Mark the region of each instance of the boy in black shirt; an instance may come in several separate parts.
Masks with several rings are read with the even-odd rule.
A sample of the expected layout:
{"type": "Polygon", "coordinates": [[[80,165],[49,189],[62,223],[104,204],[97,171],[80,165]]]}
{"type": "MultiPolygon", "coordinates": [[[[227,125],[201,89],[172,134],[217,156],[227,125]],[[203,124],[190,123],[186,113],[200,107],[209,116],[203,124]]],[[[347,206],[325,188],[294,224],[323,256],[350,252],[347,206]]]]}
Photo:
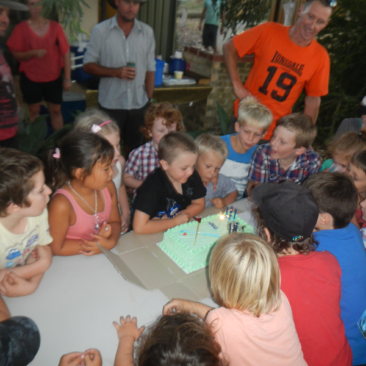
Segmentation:
{"type": "Polygon", "coordinates": [[[159,144],[158,154],[161,166],[150,173],[142,185],[137,191],[134,205],[135,211],[133,221],[133,228],[136,233],[141,234],[149,234],[164,231],[175,226],[188,222],[191,217],[196,215],[203,211],[205,204],[204,198],[206,194],[206,190],[199,175],[194,167],[198,156],[198,150],[193,138],[183,133],[177,132],[172,132],[163,137],[159,144]]]}

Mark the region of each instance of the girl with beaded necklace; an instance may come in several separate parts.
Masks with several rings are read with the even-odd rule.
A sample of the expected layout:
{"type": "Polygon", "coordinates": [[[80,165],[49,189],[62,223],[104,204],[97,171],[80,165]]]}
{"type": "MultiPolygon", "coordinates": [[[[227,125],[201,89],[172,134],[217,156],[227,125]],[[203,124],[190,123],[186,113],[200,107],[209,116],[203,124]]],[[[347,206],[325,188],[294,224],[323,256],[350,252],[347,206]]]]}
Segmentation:
{"type": "Polygon", "coordinates": [[[48,153],[45,163],[45,174],[47,183],[55,192],[49,206],[49,214],[50,234],[53,239],[51,248],[54,255],[66,256],[80,254],[89,256],[101,253],[97,244],[107,249],[111,249],[116,245],[121,229],[120,217],[118,209],[116,189],[112,180],[113,171],[111,166],[114,156],[114,149],[106,139],[94,133],[74,131],[67,135],[56,149],[48,153]]]}
{"type": "Polygon", "coordinates": [[[127,232],[130,222],[130,209],[126,189],[123,180],[123,173],[125,169],[125,158],[121,155],[120,136],[120,131],[118,126],[115,121],[111,120],[108,115],[104,112],[95,108],[91,108],[77,117],[74,125],[75,131],[94,132],[104,137],[114,148],[115,152],[112,164],[113,174],[112,178],[117,190],[117,195],[121,216],[121,222],[122,232],[127,232]]]}

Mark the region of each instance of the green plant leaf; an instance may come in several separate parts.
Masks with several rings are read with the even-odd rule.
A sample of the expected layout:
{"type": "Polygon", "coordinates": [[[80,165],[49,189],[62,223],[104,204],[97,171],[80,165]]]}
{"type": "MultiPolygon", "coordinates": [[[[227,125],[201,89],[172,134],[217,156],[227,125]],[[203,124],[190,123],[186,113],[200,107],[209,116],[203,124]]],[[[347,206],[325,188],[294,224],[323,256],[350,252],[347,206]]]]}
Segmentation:
{"type": "Polygon", "coordinates": [[[193,131],[186,131],[185,133],[189,135],[194,139],[195,139],[200,135],[206,132],[202,130],[195,130],[193,131]]]}
{"type": "Polygon", "coordinates": [[[64,137],[72,128],[72,124],[66,124],[60,130],[56,131],[52,134],[38,146],[36,153],[37,156],[42,157],[47,150],[54,149],[56,146],[58,141],[64,137]]]}
{"type": "Polygon", "coordinates": [[[219,121],[222,135],[226,135],[230,126],[230,118],[229,116],[221,106],[219,103],[216,103],[218,112],[219,121]]]}
{"type": "Polygon", "coordinates": [[[29,139],[29,135],[28,135],[25,133],[18,133],[17,135],[18,141],[18,145],[20,150],[26,152],[30,153],[31,149],[31,140],[29,139]]]}

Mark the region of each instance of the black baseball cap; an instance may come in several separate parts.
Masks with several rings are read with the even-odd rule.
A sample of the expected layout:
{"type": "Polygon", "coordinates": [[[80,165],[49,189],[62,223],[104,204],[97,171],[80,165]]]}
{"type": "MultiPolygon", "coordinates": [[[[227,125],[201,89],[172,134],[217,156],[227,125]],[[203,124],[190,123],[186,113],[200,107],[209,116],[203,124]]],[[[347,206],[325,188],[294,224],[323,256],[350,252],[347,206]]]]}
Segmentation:
{"type": "Polygon", "coordinates": [[[40,346],[40,334],[37,325],[29,318],[22,316],[16,316],[0,322],[0,366],[26,366],[33,360],[37,353],[40,346]]]}
{"type": "Polygon", "coordinates": [[[257,186],[253,191],[251,198],[254,204],[258,206],[267,227],[275,234],[281,238],[288,241],[295,242],[309,238],[312,233],[318,218],[319,210],[311,192],[306,188],[293,182],[286,182],[280,183],[264,183],[257,186]]]}
{"type": "Polygon", "coordinates": [[[24,11],[29,11],[29,7],[16,1],[6,0],[0,0],[0,6],[13,10],[24,11]]]}

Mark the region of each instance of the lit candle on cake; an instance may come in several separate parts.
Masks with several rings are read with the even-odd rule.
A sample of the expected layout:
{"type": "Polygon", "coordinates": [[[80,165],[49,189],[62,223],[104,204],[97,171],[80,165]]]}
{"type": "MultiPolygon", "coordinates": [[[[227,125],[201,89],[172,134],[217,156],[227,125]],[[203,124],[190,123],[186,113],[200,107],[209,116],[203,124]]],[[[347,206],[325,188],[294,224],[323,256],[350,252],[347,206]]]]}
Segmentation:
{"type": "Polygon", "coordinates": [[[220,211],[219,220],[220,218],[219,224],[219,228],[221,224],[221,222],[225,219],[225,215],[221,212],[220,211]]]}
{"type": "Polygon", "coordinates": [[[235,210],[233,219],[235,220],[237,212],[237,207],[235,210]]]}

